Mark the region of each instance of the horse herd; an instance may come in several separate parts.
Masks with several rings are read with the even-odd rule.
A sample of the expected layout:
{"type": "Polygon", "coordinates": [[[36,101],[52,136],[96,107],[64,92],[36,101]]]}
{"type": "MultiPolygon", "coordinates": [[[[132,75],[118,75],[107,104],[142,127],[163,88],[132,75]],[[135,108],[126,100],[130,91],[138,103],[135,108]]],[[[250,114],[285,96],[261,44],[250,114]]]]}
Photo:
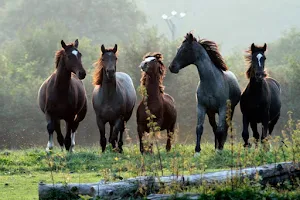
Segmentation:
{"type": "MultiPolygon", "coordinates": [[[[250,146],[248,129],[249,123],[252,129],[254,138],[258,141],[260,136],[257,130],[257,123],[262,123],[262,129],[261,142],[266,139],[268,131],[270,135],[279,118],[281,106],[280,95],[280,86],[277,81],[267,76],[265,69],[265,53],[267,46],[257,46],[252,44],[247,53],[246,60],[249,66],[246,73],[249,82],[242,95],[237,79],[233,73],[229,71],[221,55],[215,42],[207,40],[197,40],[192,33],[187,33],[168,69],[173,73],[177,73],[183,68],[192,64],[197,67],[200,78],[197,90],[197,120],[195,153],[199,154],[201,150],[200,143],[206,113],[215,135],[215,148],[222,150],[227,137],[229,122],[233,116],[235,107],[239,102],[243,116],[243,129],[242,136],[245,142],[244,146],[250,146]],[[218,113],[218,123],[215,117],[218,113]],[[231,111],[228,117],[228,110],[231,111]]],[[[79,123],[84,119],[87,112],[87,99],[85,89],[81,80],[85,78],[86,74],[81,61],[81,54],[78,48],[78,40],[70,44],[66,44],[61,40],[62,49],[57,52],[55,58],[56,69],[44,82],[38,91],[38,103],[46,118],[49,138],[46,151],[53,149],[53,133],[56,132],[59,145],[69,151],[73,151],[75,144],[75,136],[79,123]],[[66,120],[66,137],[61,133],[60,120],[66,120]]],[[[100,144],[103,152],[106,147],[107,141],[105,135],[105,124],[109,122],[110,128],[109,142],[115,150],[122,152],[123,138],[126,123],[130,118],[137,100],[135,88],[130,76],[125,73],[116,71],[117,55],[117,45],[108,50],[102,44],[101,49],[101,56],[95,64],[95,71],[93,77],[94,90],[92,97],[92,102],[96,117],[97,124],[100,132],[100,144]]],[[[139,103],[136,114],[137,120],[137,130],[140,141],[140,151],[144,154],[143,136],[150,131],[149,124],[150,115],[155,115],[153,119],[161,130],[167,130],[167,137],[166,151],[171,150],[171,138],[175,128],[177,113],[174,99],[164,92],[163,79],[165,75],[166,68],[163,63],[161,53],[150,53],[145,55],[140,65],[142,72],[141,82],[147,93],[139,103]]]]}

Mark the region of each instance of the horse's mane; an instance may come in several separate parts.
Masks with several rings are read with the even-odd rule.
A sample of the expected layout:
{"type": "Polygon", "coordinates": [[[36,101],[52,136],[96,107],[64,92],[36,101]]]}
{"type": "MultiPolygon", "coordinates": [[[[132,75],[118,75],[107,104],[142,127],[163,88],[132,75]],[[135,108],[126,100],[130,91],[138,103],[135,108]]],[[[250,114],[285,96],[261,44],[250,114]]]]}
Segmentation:
{"type": "MultiPolygon", "coordinates": [[[[101,85],[103,80],[103,67],[102,58],[103,54],[102,53],[98,60],[94,63],[95,69],[93,76],[93,85],[101,85]]],[[[109,49],[104,50],[107,52],[113,52],[113,48],[109,49]]]]}
{"type": "Polygon", "coordinates": [[[224,71],[227,71],[228,69],[227,65],[226,65],[222,56],[219,51],[218,45],[214,42],[209,40],[203,39],[201,39],[197,42],[200,44],[201,44],[208,54],[211,60],[217,68],[219,68],[224,71]]]}
{"type": "MultiPolygon", "coordinates": [[[[248,79],[249,79],[254,76],[254,71],[252,65],[252,53],[253,53],[251,49],[251,45],[248,50],[244,51],[246,52],[245,59],[246,65],[248,65],[248,70],[247,68],[246,75],[248,79]]],[[[264,49],[263,51],[263,46],[256,46],[255,44],[255,46],[257,50],[258,51],[262,51],[263,53],[264,49]]],[[[267,77],[268,75],[265,69],[264,73],[264,77],[267,77]]]]}
{"type": "MultiPolygon", "coordinates": [[[[214,65],[218,68],[224,71],[227,71],[228,69],[227,65],[226,65],[222,56],[220,53],[218,46],[215,42],[209,40],[203,39],[199,39],[198,43],[205,49],[214,65]]],[[[187,33],[186,37],[185,35],[185,39],[183,42],[190,40],[191,37],[193,41],[197,41],[197,40],[193,35],[191,32],[189,33],[187,33]]]]}
{"type": "MultiPolygon", "coordinates": [[[[166,69],[162,61],[163,59],[163,57],[161,53],[157,52],[152,53],[148,52],[143,58],[143,60],[147,58],[148,57],[155,57],[158,62],[161,66],[160,71],[161,69],[161,72],[159,76],[159,88],[161,93],[164,93],[164,89],[165,87],[163,85],[163,78],[164,78],[166,73],[166,69]]],[[[145,86],[146,84],[147,78],[149,78],[150,77],[146,74],[147,73],[142,71],[142,76],[140,80],[142,86],[145,86]]]]}
{"type": "MultiPolygon", "coordinates": [[[[55,68],[58,68],[59,62],[61,58],[62,57],[66,55],[65,53],[65,49],[61,48],[60,50],[56,51],[55,58],[55,68]]],[[[74,47],[74,43],[69,43],[71,44],[67,44],[67,48],[70,47],[74,47]]]]}

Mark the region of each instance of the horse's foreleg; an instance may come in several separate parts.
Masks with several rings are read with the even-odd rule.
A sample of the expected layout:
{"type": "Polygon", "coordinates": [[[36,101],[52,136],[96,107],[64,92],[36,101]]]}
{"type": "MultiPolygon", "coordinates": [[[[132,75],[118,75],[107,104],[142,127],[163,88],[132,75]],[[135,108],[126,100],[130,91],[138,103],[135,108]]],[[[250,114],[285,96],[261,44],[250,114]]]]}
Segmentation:
{"type": "Polygon", "coordinates": [[[215,119],[215,113],[209,112],[207,113],[209,120],[209,122],[213,130],[215,138],[215,148],[216,150],[218,146],[218,142],[216,134],[217,126],[215,119]]]}
{"type": "Polygon", "coordinates": [[[218,142],[218,148],[219,150],[223,150],[224,146],[227,136],[227,132],[228,126],[226,120],[226,114],[227,108],[226,106],[219,109],[219,120],[216,132],[216,134],[218,142]]]}
{"type": "Polygon", "coordinates": [[[107,143],[105,136],[105,125],[103,121],[98,117],[96,119],[98,127],[100,134],[100,144],[102,148],[102,152],[104,152],[106,147],[106,143],[107,143]]]}
{"type": "Polygon", "coordinates": [[[245,115],[243,115],[243,130],[242,135],[244,142],[245,142],[244,147],[249,146],[251,145],[248,143],[249,137],[249,130],[248,132],[249,121],[245,115]]]}
{"type": "Polygon", "coordinates": [[[66,123],[66,131],[67,131],[64,141],[65,147],[67,151],[69,151],[71,146],[71,136],[72,128],[73,120],[67,120],[66,123]]]}
{"type": "Polygon", "coordinates": [[[262,142],[266,139],[268,131],[269,116],[265,116],[263,117],[262,126],[262,133],[261,140],[262,142]]]}
{"type": "Polygon", "coordinates": [[[72,124],[71,131],[71,145],[69,151],[72,152],[74,151],[75,143],[75,139],[76,131],[79,125],[79,123],[76,119],[72,124]]]}
{"type": "Polygon", "coordinates": [[[257,123],[255,122],[250,122],[251,130],[252,128],[253,135],[256,141],[256,146],[259,139],[259,134],[257,128],[257,123]]]}
{"type": "Polygon", "coordinates": [[[167,137],[166,151],[169,152],[171,148],[171,140],[174,138],[172,138],[174,134],[175,128],[175,124],[173,124],[170,129],[167,129],[167,135],[168,139],[167,137]]]}
{"type": "Polygon", "coordinates": [[[122,139],[123,135],[124,127],[124,121],[122,119],[118,119],[115,123],[113,129],[111,137],[111,141],[110,141],[112,145],[112,146],[115,150],[116,146],[116,144],[118,140],[118,135],[119,137],[118,147],[120,148],[119,144],[121,144],[121,149],[118,150],[121,151],[122,151],[122,147],[123,143],[122,139]],[[120,131],[120,136],[119,134],[120,131]]]}
{"type": "Polygon", "coordinates": [[[122,119],[122,121],[120,129],[120,133],[118,143],[119,153],[122,153],[123,151],[122,147],[123,145],[123,134],[125,130],[125,123],[122,119]]]}
{"type": "Polygon", "coordinates": [[[64,145],[64,138],[62,134],[60,124],[60,120],[55,120],[54,123],[54,127],[57,134],[57,140],[60,146],[62,151],[63,151],[64,145]]]}
{"type": "Polygon", "coordinates": [[[198,155],[200,153],[201,149],[200,145],[202,133],[203,133],[203,124],[205,119],[206,109],[203,107],[199,105],[198,106],[197,111],[197,115],[198,119],[197,119],[196,136],[196,144],[195,151],[198,155]]]}
{"type": "Polygon", "coordinates": [[[137,127],[137,131],[139,136],[140,146],[140,151],[142,155],[144,153],[143,140],[144,129],[142,125],[138,124],[137,127]]]}
{"type": "Polygon", "coordinates": [[[47,144],[46,151],[49,151],[53,149],[53,133],[55,129],[55,125],[53,120],[51,120],[50,116],[46,115],[47,123],[47,129],[49,136],[48,142],[47,144]]]}

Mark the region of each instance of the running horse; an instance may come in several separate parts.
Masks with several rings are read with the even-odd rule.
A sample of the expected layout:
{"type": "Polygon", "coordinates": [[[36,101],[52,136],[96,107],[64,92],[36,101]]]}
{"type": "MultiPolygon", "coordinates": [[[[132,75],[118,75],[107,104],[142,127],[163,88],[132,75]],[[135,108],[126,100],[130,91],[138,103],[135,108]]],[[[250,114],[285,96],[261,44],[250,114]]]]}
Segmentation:
{"type": "Polygon", "coordinates": [[[246,88],[242,94],[240,103],[240,107],[243,115],[243,129],[242,136],[244,140],[244,146],[250,146],[250,143],[248,142],[249,136],[248,128],[249,123],[253,132],[253,135],[257,142],[259,139],[259,134],[257,128],[257,123],[262,123],[262,132],[261,139],[262,143],[266,138],[268,133],[271,134],[280,116],[281,103],[280,96],[280,85],[275,79],[268,77],[265,68],[265,59],[266,61],[265,53],[267,46],[265,43],[264,46],[257,46],[253,43],[247,52],[248,53],[245,58],[249,65],[248,69],[246,73],[248,79],[250,80],[246,88]]]}
{"type": "Polygon", "coordinates": [[[47,124],[47,129],[49,134],[49,138],[46,150],[48,151],[53,148],[53,136],[54,130],[57,134],[57,139],[61,149],[65,146],[66,150],[72,152],[75,145],[75,134],[80,122],[84,119],[87,111],[87,101],[85,89],[82,81],[81,80],[85,78],[86,72],[82,65],[81,58],[81,54],[78,49],[79,42],[76,38],[75,43],[67,44],[62,40],[61,43],[62,49],[56,52],[55,61],[56,70],[44,81],[39,90],[38,95],[38,101],[40,108],[46,116],[47,124]],[[61,131],[60,120],[65,120],[66,124],[66,136],[64,137],[61,131]]]}
{"type": "Polygon", "coordinates": [[[95,64],[96,68],[93,77],[93,84],[95,85],[92,97],[92,102],[96,117],[97,124],[100,132],[100,144],[102,148],[102,152],[104,152],[106,147],[105,126],[106,122],[110,124],[110,134],[109,141],[115,150],[118,143],[118,149],[120,153],[122,153],[123,139],[123,133],[125,129],[125,124],[131,117],[133,109],[135,105],[136,99],[136,93],[133,84],[132,80],[128,74],[121,72],[116,72],[117,56],[117,45],[115,44],[114,48],[110,49],[106,49],[103,44],[101,47],[101,52],[102,54],[98,60],[95,64]]]}
{"type": "Polygon", "coordinates": [[[158,53],[154,53],[145,55],[143,60],[140,66],[142,70],[141,86],[144,86],[147,92],[147,97],[143,97],[143,98],[138,107],[136,115],[137,119],[137,129],[139,137],[140,143],[140,151],[143,155],[144,151],[143,138],[145,132],[150,132],[148,125],[149,121],[149,114],[147,113],[147,109],[149,109],[151,114],[156,116],[154,119],[161,131],[162,130],[167,130],[167,139],[166,150],[170,152],[171,146],[171,138],[174,132],[177,115],[174,99],[168,94],[164,92],[163,79],[165,75],[165,67],[162,61],[162,54],[158,53]],[[146,109],[146,104],[148,108],[146,109]]]}
{"type": "Polygon", "coordinates": [[[200,145],[201,138],[203,131],[203,124],[205,119],[205,115],[207,114],[215,136],[215,148],[221,150],[223,149],[227,137],[228,125],[226,121],[227,100],[230,100],[231,110],[231,119],[233,115],[234,110],[240,99],[241,92],[235,75],[229,71],[221,55],[215,42],[203,39],[198,41],[193,35],[192,33],[187,33],[185,39],[179,48],[175,57],[171,63],[169,68],[172,73],[178,73],[183,68],[189,65],[193,64],[197,67],[200,78],[200,81],[197,88],[197,121],[196,134],[197,138],[196,140],[195,155],[199,155],[201,150],[200,145]],[[215,116],[217,112],[219,116],[218,123],[216,123],[215,116]]]}

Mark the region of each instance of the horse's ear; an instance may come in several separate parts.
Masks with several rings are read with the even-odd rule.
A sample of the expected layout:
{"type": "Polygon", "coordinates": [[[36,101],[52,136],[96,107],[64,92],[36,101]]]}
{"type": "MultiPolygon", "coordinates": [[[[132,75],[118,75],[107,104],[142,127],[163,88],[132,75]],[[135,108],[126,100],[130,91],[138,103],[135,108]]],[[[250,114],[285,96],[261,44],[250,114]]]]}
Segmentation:
{"type": "Polygon", "coordinates": [[[253,42],[251,46],[251,51],[253,52],[255,49],[255,44],[253,42]]]}
{"type": "Polygon", "coordinates": [[[106,50],[103,44],[102,43],[101,48],[102,53],[103,55],[106,51],[106,50]]]}
{"type": "Polygon", "coordinates": [[[265,43],[264,42],[263,51],[266,51],[267,47],[267,44],[265,43]]]}
{"type": "Polygon", "coordinates": [[[116,43],[113,49],[113,53],[116,53],[117,51],[117,45],[116,43]]]}
{"type": "Polygon", "coordinates": [[[61,39],[61,44],[63,49],[67,49],[65,48],[67,47],[64,41],[62,40],[61,39]]]}
{"type": "Polygon", "coordinates": [[[77,38],[74,43],[75,48],[78,48],[79,44],[79,42],[77,38]]]}

